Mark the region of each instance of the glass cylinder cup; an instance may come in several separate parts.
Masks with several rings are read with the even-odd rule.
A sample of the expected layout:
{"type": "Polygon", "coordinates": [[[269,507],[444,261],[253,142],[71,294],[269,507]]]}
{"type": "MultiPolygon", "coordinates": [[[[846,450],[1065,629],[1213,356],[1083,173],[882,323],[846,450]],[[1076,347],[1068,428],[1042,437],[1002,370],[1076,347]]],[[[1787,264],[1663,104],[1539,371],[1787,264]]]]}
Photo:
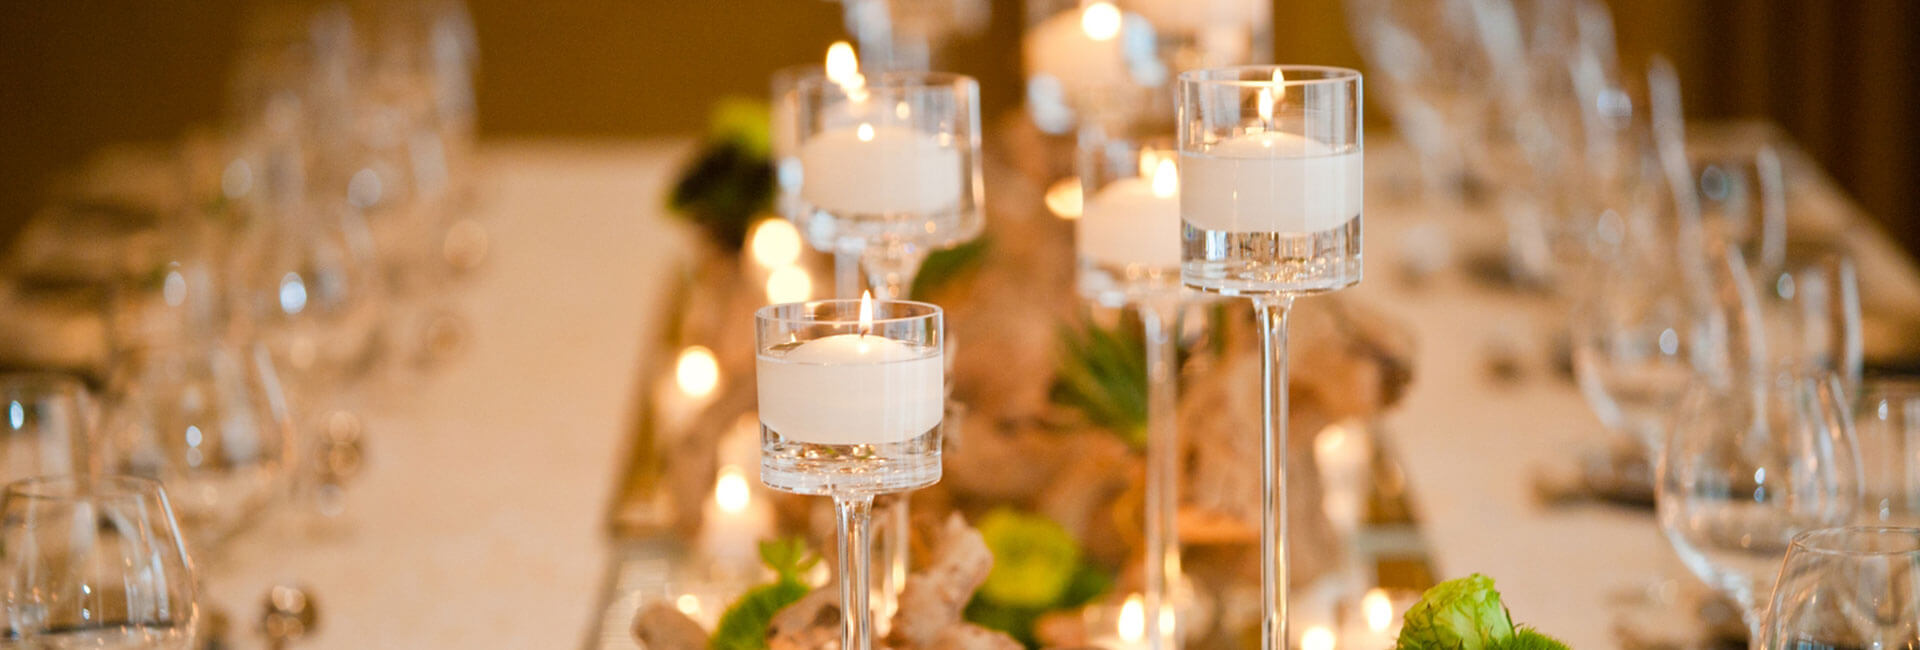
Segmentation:
{"type": "Polygon", "coordinates": [[[1098,303],[1116,307],[1154,295],[1178,292],[1181,256],[1178,156],[1172,134],[1090,126],[1081,131],[1077,165],[1085,198],[1082,216],[1075,221],[1076,247],[1080,265],[1079,286],[1083,296],[1098,303]]]}
{"type": "Polygon", "coordinates": [[[795,86],[797,154],[800,164],[797,223],[814,248],[858,255],[878,293],[889,298],[900,297],[926,253],[976,238],[983,227],[978,83],[963,75],[932,72],[907,72],[867,78],[856,73],[800,79],[795,86]]]}
{"type": "Polygon", "coordinates": [[[1183,280],[1188,287],[1230,295],[1307,294],[1339,289],[1357,283],[1362,277],[1362,207],[1363,163],[1361,74],[1350,69],[1292,65],[1227,67],[1191,71],[1181,74],[1179,132],[1182,210],[1183,280]]]}

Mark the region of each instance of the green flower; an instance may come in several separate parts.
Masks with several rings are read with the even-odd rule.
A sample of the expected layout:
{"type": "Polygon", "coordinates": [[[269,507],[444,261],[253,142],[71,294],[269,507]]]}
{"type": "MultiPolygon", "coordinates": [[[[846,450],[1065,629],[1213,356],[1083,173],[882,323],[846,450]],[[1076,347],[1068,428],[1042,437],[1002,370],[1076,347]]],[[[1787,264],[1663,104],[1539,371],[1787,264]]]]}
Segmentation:
{"type": "Polygon", "coordinates": [[[1398,650],[1496,650],[1506,646],[1515,634],[1515,629],[1491,579],[1479,574],[1447,581],[1433,587],[1405,614],[1405,623],[1397,642],[1398,650]]]}
{"type": "Polygon", "coordinates": [[[1072,582],[1080,559],[1080,549],[1070,534],[1057,523],[1047,518],[1002,507],[989,512],[980,522],[978,527],[994,558],[993,566],[980,591],[981,596],[997,604],[1014,607],[1044,608],[1054,606],[1065,594],[1072,582]]]}

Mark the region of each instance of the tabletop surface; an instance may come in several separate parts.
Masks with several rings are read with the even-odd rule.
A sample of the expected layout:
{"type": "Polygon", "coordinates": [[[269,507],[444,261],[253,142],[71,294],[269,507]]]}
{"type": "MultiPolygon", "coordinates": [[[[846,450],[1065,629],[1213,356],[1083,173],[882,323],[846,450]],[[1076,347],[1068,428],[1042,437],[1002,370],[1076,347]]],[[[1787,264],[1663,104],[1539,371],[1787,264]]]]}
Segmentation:
{"type": "MultiPolygon", "coordinates": [[[[596,622],[612,545],[603,520],[622,464],[640,362],[660,318],[656,312],[668,273],[686,253],[692,234],[667,218],[661,197],[689,145],[683,140],[626,143],[545,141],[489,143],[484,151],[480,215],[493,240],[491,259],[456,295],[471,328],[471,345],[450,365],[367,407],[370,467],[350,488],[348,512],[337,518],[283,517],[216,557],[200,558],[211,592],[239,633],[251,634],[266,586],[281,581],[309,585],[323,617],[310,648],[578,648],[596,622]]],[[[1540,466],[1569,463],[1570,452],[1602,443],[1601,427],[1572,384],[1550,370],[1544,352],[1551,306],[1539,296],[1480,286],[1457,273],[1441,273],[1416,286],[1395,278],[1388,260],[1419,211],[1405,200],[1375,195],[1380,174],[1405,173],[1405,152],[1369,144],[1368,278],[1352,294],[1405,321],[1418,335],[1415,386],[1381,428],[1404,463],[1421,524],[1441,576],[1479,572],[1495,577],[1517,620],[1554,633],[1578,648],[1615,647],[1610,598],[1685,573],[1649,513],[1596,505],[1546,509],[1535,502],[1531,479],[1540,466]],[[1486,370],[1485,352],[1499,341],[1522,341],[1524,365],[1520,381],[1495,381],[1486,370]]],[[[1870,243],[1871,254],[1891,260],[1861,260],[1862,269],[1895,269],[1899,292],[1911,292],[1911,265],[1886,243],[1870,243]]]]}

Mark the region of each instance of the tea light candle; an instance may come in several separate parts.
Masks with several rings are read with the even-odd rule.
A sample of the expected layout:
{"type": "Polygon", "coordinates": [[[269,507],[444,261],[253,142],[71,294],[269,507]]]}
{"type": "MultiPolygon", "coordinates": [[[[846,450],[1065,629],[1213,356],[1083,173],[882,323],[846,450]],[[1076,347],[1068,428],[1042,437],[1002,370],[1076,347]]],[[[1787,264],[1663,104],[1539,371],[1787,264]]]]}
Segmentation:
{"type": "Polygon", "coordinates": [[[1146,177],[1126,178],[1107,184],[1085,204],[1082,217],[1076,221],[1077,239],[1081,255],[1099,264],[1121,266],[1137,265],[1170,268],[1179,266],[1181,261],[1179,226],[1181,210],[1178,173],[1172,159],[1143,154],[1146,177]]]}
{"type": "Polygon", "coordinates": [[[1236,136],[1219,142],[1204,153],[1183,152],[1181,158],[1181,216],[1186,222],[1205,230],[1250,233],[1271,232],[1295,234],[1317,233],[1340,227],[1361,214],[1363,189],[1363,152],[1357,148],[1337,152],[1323,143],[1288,133],[1265,131],[1236,136]]]}
{"type": "MultiPolygon", "coordinates": [[[[787,438],[806,443],[844,445],[902,442],[926,433],[939,424],[944,412],[944,353],[937,347],[921,346],[867,333],[833,335],[801,342],[777,357],[764,354],[757,359],[759,418],[769,428],[787,438]]],[[[863,315],[872,313],[863,305],[863,315]]]]}
{"type": "Polygon", "coordinates": [[[802,199],[817,209],[841,215],[926,214],[955,210],[962,194],[962,159],[950,138],[940,138],[905,127],[862,123],[854,126],[828,130],[808,139],[799,152],[802,172],[800,191],[802,199]]]}
{"type": "Polygon", "coordinates": [[[1152,28],[1139,16],[1122,12],[1109,2],[1095,2],[1077,10],[1061,12],[1032,27],[1023,40],[1024,64],[1028,77],[1049,76],[1076,96],[1090,89],[1116,87],[1135,84],[1152,86],[1165,75],[1155,58],[1152,28]]]}

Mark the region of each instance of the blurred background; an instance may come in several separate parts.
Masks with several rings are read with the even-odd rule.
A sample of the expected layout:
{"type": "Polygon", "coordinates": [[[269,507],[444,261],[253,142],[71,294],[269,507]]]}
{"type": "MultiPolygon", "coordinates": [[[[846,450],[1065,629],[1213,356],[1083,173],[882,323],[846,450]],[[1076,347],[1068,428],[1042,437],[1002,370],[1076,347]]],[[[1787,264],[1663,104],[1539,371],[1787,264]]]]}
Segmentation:
{"type": "MultiPolygon", "coordinates": [[[[1692,118],[1764,117],[1778,123],[1911,252],[1920,248],[1920,75],[1913,66],[1920,53],[1920,3],[1907,0],[1611,0],[1622,62],[1630,70],[1640,70],[1649,54],[1664,53],[1675,61],[1687,95],[1686,110],[1692,118]]],[[[477,72],[480,136],[640,137],[698,132],[714,99],[730,94],[764,97],[769,73],[783,65],[818,60],[829,43],[846,37],[839,4],[818,0],[575,0],[535,3],[506,0],[469,0],[484,58],[477,72]]],[[[0,121],[8,125],[0,139],[0,244],[10,239],[59,173],[108,143],[169,140],[216,123],[229,100],[228,78],[249,3],[238,0],[178,3],[79,0],[9,3],[0,10],[0,121]]],[[[1021,2],[994,0],[988,30],[952,46],[947,58],[980,80],[988,118],[1019,104],[1021,2]]],[[[1279,0],[1274,3],[1276,60],[1363,67],[1339,0],[1279,0]]],[[[1376,129],[1391,122],[1374,101],[1368,119],[1376,129]]]]}

